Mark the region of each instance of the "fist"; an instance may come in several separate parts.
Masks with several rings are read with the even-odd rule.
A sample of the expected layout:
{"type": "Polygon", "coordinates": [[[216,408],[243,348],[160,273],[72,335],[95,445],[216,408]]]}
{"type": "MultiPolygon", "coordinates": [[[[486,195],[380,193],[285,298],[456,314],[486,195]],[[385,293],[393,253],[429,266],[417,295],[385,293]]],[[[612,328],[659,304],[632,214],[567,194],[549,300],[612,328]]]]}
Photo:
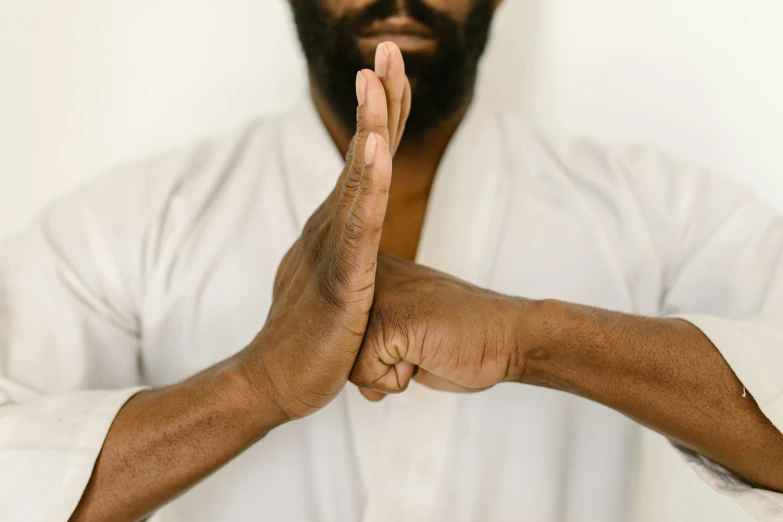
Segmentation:
{"type": "Polygon", "coordinates": [[[351,381],[361,388],[365,396],[374,401],[385,394],[403,391],[411,378],[410,364],[418,367],[415,379],[431,387],[448,391],[478,391],[503,381],[516,380],[524,368],[519,349],[521,318],[531,302],[501,295],[475,286],[438,271],[387,254],[379,254],[376,278],[375,297],[361,351],[351,374],[351,381]]]}

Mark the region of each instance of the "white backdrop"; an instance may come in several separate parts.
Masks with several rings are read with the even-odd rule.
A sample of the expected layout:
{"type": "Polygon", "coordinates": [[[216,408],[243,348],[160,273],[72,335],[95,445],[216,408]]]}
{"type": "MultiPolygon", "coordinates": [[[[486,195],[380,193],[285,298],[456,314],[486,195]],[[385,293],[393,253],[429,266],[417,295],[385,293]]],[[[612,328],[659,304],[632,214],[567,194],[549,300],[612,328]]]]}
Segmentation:
{"type": "MultiPolygon", "coordinates": [[[[284,0],[137,0],[133,2],[107,2],[100,0],[0,0],[0,236],[19,229],[43,204],[115,163],[234,126],[251,116],[283,108],[304,92],[302,64],[284,0]]],[[[493,105],[521,112],[541,124],[558,126],[612,141],[641,141],[655,144],[675,154],[756,186],[765,196],[783,206],[783,130],[783,32],[779,30],[783,9],[781,0],[687,0],[506,0],[484,65],[480,95],[493,105]]],[[[637,522],[684,521],[724,522],[749,520],[741,509],[709,491],[656,434],[644,435],[639,455],[640,474],[635,501],[637,522]]]]}

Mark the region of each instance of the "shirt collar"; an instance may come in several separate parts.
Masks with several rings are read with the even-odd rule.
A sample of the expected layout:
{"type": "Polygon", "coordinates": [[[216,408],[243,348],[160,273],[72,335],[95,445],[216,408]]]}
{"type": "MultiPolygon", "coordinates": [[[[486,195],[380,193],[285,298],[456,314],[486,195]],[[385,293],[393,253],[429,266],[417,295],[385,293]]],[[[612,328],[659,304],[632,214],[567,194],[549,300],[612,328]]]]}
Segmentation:
{"type": "MultiPolygon", "coordinates": [[[[474,219],[498,201],[497,185],[500,180],[500,134],[496,118],[480,104],[473,102],[446,149],[437,173],[430,200],[421,241],[419,261],[430,265],[460,273],[456,268],[443,266],[436,254],[447,249],[447,245],[453,243],[460,230],[475,229],[474,219]]],[[[344,166],[344,161],[319,115],[310,96],[306,96],[280,120],[279,135],[283,166],[299,228],[303,227],[309,217],[331,191],[344,166]]],[[[465,246],[458,240],[453,246],[460,249],[465,246]]]]}
{"type": "Polygon", "coordinates": [[[281,158],[293,205],[298,227],[302,228],[309,217],[328,195],[336,182],[344,166],[344,161],[320,117],[309,95],[279,120],[279,134],[281,158]]]}
{"type": "Polygon", "coordinates": [[[491,257],[496,249],[502,221],[511,195],[507,143],[499,119],[479,104],[473,103],[449,144],[442,160],[431,192],[416,262],[433,267],[479,285],[486,286],[491,269],[491,257]]]}

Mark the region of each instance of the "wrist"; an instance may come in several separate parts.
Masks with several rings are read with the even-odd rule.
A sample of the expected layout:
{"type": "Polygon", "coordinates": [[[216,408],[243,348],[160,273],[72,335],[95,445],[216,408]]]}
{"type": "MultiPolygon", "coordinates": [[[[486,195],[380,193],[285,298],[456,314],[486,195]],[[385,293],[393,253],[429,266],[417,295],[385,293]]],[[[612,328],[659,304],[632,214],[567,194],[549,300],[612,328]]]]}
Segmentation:
{"type": "Polygon", "coordinates": [[[564,342],[563,337],[567,336],[566,303],[554,300],[537,300],[517,299],[514,308],[514,343],[512,360],[508,381],[552,387],[555,376],[553,370],[557,363],[558,349],[564,342]]]}
{"type": "Polygon", "coordinates": [[[271,386],[263,364],[246,356],[244,350],[223,363],[219,369],[218,387],[221,396],[225,397],[227,407],[231,408],[244,419],[244,423],[259,439],[275,428],[290,420],[279,407],[271,386]]]}

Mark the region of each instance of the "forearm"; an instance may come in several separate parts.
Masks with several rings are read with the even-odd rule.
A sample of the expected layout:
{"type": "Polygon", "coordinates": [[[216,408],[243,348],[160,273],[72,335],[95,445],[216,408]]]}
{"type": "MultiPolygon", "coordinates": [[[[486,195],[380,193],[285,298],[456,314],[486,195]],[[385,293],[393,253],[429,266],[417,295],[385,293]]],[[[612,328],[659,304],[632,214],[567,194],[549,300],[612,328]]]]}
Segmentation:
{"type": "Polygon", "coordinates": [[[520,346],[527,346],[522,358],[526,364],[522,381],[564,390],[604,404],[631,417],[687,447],[725,466],[752,482],[768,489],[783,491],[783,436],[766,418],[712,343],[693,325],[681,320],[645,318],[552,301],[535,304],[536,327],[528,329],[520,346]]]}
{"type": "Polygon", "coordinates": [[[271,403],[267,403],[246,380],[240,367],[230,360],[213,367],[180,384],[168,388],[145,391],[131,398],[118,414],[110,428],[86,491],[70,520],[74,522],[95,521],[130,521],[139,520],[186,490],[205,477],[263,436],[282,420],[271,403]]]}

